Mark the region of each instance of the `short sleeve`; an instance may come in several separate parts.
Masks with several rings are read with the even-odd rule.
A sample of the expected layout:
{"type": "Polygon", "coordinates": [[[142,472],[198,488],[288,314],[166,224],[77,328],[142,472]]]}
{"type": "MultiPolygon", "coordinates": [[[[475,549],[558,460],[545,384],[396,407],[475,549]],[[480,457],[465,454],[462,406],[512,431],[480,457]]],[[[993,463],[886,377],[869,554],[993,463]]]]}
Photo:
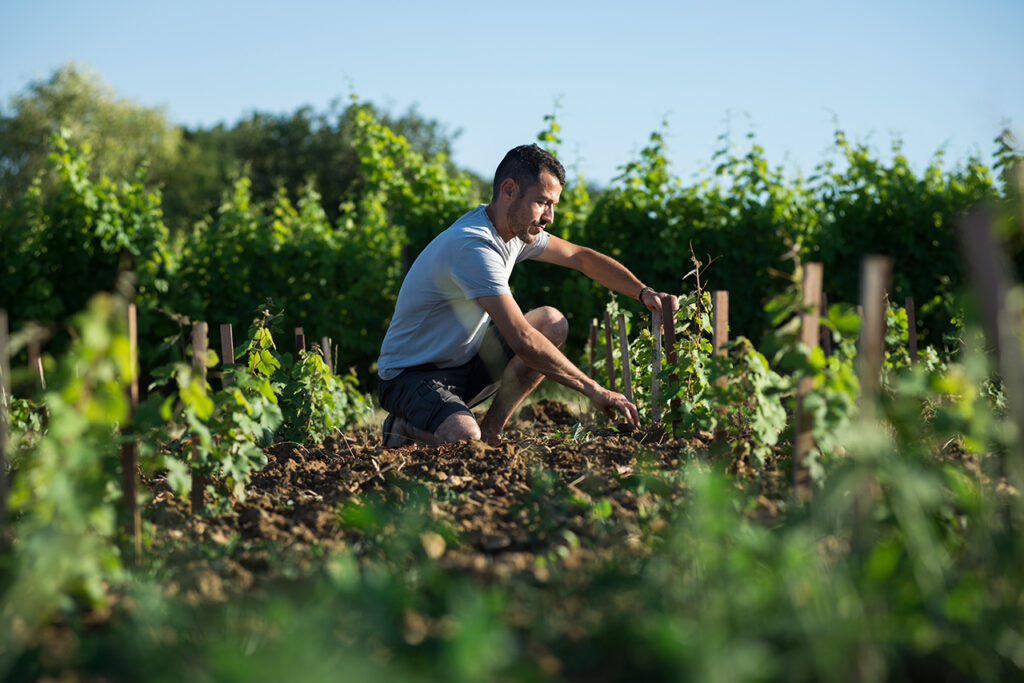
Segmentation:
{"type": "Polygon", "coordinates": [[[481,239],[473,239],[460,248],[454,258],[450,272],[454,282],[466,298],[474,299],[485,296],[499,296],[511,294],[511,290],[508,284],[508,273],[504,259],[494,246],[481,239]]]}

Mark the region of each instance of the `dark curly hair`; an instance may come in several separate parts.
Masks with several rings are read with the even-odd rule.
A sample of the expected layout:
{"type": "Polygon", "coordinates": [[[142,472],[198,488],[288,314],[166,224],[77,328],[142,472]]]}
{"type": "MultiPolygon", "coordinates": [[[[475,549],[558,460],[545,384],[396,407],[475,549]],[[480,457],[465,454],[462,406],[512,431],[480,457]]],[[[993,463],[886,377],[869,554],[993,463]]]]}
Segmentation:
{"type": "Polygon", "coordinates": [[[550,153],[535,144],[521,145],[510,150],[499,164],[495,173],[492,190],[492,201],[497,199],[502,182],[507,178],[512,178],[519,186],[521,190],[539,182],[541,172],[546,170],[556,177],[560,184],[564,187],[565,183],[565,170],[562,164],[550,153]]]}

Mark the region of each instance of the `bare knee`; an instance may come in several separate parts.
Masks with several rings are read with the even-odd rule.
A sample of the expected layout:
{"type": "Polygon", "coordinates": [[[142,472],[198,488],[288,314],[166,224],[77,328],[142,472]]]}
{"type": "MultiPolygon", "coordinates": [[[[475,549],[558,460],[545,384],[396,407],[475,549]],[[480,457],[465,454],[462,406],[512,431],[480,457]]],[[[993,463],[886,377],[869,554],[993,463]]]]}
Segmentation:
{"type": "Polygon", "coordinates": [[[560,347],[565,343],[568,335],[568,322],[564,315],[556,308],[552,306],[545,306],[530,310],[525,317],[532,326],[543,334],[554,344],[560,347]]]}
{"type": "Polygon", "coordinates": [[[462,441],[481,439],[481,431],[475,417],[470,412],[460,412],[449,416],[442,422],[434,433],[434,437],[437,443],[450,443],[462,441]]]}

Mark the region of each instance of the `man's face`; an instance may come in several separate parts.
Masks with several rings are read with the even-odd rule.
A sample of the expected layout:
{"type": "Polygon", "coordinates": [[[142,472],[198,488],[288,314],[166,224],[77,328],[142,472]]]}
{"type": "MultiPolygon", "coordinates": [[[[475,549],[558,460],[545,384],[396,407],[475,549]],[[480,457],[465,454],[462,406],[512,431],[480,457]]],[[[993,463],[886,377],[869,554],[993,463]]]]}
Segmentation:
{"type": "Polygon", "coordinates": [[[554,175],[546,171],[542,171],[538,183],[519,189],[517,197],[508,208],[507,217],[508,224],[513,234],[527,244],[533,243],[544,228],[553,222],[554,207],[559,201],[562,186],[554,175]]]}

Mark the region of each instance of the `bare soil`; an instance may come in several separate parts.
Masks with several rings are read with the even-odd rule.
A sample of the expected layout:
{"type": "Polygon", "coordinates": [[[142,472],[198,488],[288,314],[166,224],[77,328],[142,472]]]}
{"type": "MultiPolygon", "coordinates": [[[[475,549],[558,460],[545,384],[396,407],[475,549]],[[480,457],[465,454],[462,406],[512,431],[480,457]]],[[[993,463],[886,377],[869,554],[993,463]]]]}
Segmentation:
{"type": "MultiPolygon", "coordinates": [[[[230,501],[230,508],[197,516],[159,480],[150,482],[155,494],[146,515],[151,522],[152,552],[178,568],[168,588],[191,602],[223,599],[231,592],[249,589],[258,577],[283,571],[297,572],[336,550],[361,547],[369,531],[347,521],[345,510],[376,504],[397,509],[416,503],[427,509],[443,533],[425,529],[419,536],[425,552],[445,567],[497,578],[520,572],[544,573],[544,563],[536,560],[558,554],[559,561],[568,567],[626,548],[636,550],[641,525],[659,521],[648,512],[686,491],[683,482],[653,492],[638,483],[645,472],[678,471],[681,453],[708,452],[712,435],[702,433],[687,439],[668,439],[652,428],[626,432],[625,425],[584,428],[574,410],[563,402],[543,400],[524,407],[498,446],[472,442],[441,446],[408,445],[397,449],[381,449],[379,432],[346,433],[314,449],[291,443],[278,443],[267,450],[268,464],[253,476],[243,500],[230,501]],[[221,549],[213,561],[197,547],[221,549]],[[614,526],[615,536],[608,538],[608,527],[614,526]]],[[[394,533],[396,529],[384,527],[379,533],[394,533]]]]}

